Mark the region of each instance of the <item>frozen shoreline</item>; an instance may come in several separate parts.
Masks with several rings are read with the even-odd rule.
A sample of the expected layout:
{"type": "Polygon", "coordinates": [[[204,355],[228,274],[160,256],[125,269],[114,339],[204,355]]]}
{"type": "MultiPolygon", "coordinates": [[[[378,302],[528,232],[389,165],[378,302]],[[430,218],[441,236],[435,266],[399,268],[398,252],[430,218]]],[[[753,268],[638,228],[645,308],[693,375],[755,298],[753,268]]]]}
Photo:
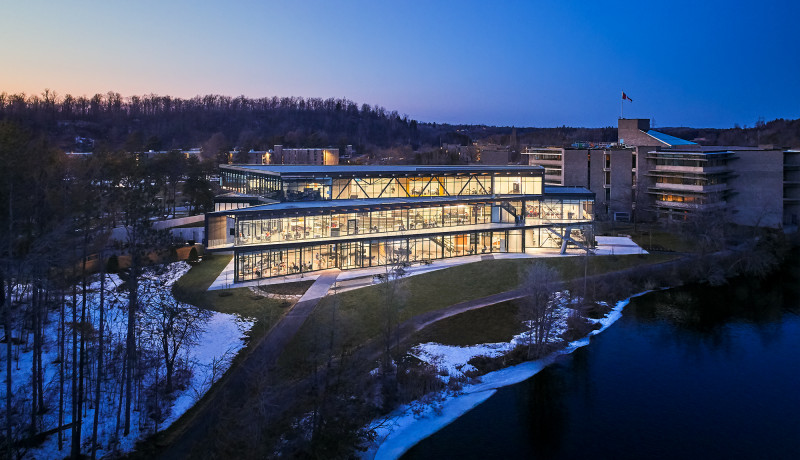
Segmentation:
{"type": "Polygon", "coordinates": [[[415,402],[401,407],[391,413],[376,429],[376,441],[361,457],[367,459],[397,459],[419,442],[446,426],[490,397],[500,388],[521,382],[535,375],[558,358],[590,343],[590,337],[604,331],[620,318],[623,310],[629,303],[631,299],[652,291],[645,291],[633,295],[616,303],[610,312],[603,319],[591,320],[602,327],[591,332],[584,338],[568,343],[566,347],[539,360],[527,362],[492,372],[480,377],[480,382],[464,386],[461,393],[457,395],[445,395],[440,404],[426,404],[415,402]]]}

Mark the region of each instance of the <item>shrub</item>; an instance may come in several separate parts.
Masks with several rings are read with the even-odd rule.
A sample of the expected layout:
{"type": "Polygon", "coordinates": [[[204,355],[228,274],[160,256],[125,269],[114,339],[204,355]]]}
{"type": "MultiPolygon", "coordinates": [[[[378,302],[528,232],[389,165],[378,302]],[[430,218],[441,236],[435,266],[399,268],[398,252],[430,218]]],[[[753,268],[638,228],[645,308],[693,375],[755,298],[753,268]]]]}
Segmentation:
{"type": "Polygon", "coordinates": [[[196,247],[192,247],[189,254],[188,258],[188,262],[192,262],[191,263],[200,261],[199,260],[198,253],[196,247]]]}

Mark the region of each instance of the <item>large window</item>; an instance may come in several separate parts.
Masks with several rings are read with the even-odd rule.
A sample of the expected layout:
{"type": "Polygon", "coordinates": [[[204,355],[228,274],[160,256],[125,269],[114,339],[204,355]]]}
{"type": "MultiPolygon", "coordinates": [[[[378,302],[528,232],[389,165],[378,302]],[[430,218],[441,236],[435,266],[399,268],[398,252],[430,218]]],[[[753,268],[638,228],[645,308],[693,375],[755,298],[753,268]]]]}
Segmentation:
{"type": "Polygon", "coordinates": [[[440,206],[431,206],[420,208],[366,211],[317,215],[267,218],[257,218],[246,216],[237,217],[235,228],[235,245],[256,245],[272,243],[354,235],[387,233],[447,227],[465,226],[491,223],[491,205],[484,203],[440,206]]]}
{"type": "Polygon", "coordinates": [[[435,259],[501,252],[522,252],[523,247],[521,230],[488,232],[471,232],[443,235],[361,240],[284,249],[268,249],[237,252],[235,266],[236,281],[248,281],[266,278],[293,275],[332,268],[349,269],[372,267],[403,263],[426,263],[435,259]]]}
{"type": "Polygon", "coordinates": [[[526,219],[541,219],[545,221],[550,221],[555,220],[559,221],[564,220],[589,220],[592,218],[593,206],[593,200],[582,199],[576,200],[552,200],[530,201],[526,202],[525,209],[525,215],[526,219]]]}

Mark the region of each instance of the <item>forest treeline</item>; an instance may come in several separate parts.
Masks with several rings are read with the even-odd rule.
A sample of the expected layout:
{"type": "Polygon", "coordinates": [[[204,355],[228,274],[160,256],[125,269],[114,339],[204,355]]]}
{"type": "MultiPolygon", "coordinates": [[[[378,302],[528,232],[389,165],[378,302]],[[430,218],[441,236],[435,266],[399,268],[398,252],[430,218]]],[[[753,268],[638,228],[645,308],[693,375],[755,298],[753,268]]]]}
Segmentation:
{"type": "MultiPolygon", "coordinates": [[[[184,149],[202,146],[210,158],[219,151],[236,147],[242,150],[267,150],[279,143],[288,147],[344,147],[351,144],[359,154],[406,146],[413,151],[427,151],[445,144],[467,145],[479,141],[508,145],[565,146],[578,141],[600,143],[617,141],[616,127],[583,128],[562,126],[553,128],[509,127],[423,123],[377,105],[361,104],[342,98],[264,97],[260,98],[234,97],[214,94],[184,98],[150,94],[124,97],[114,91],[90,96],[61,95],[46,89],[40,94],[0,93],[0,120],[12,121],[49,138],[52,143],[65,151],[123,150],[134,151],[184,149]]],[[[777,119],[766,123],[760,121],[753,127],[721,129],[678,127],[658,130],[707,145],[735,145],[752,146],[770,144],[780,147],[800,147],[800,120],[777,119]]]]}

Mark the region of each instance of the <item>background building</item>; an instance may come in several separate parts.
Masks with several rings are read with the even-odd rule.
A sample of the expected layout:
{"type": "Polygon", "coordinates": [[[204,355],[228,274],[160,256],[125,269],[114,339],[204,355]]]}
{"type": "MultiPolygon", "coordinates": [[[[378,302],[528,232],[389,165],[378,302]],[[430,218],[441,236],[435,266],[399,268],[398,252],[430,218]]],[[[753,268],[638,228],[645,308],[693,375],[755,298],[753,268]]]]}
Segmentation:
{"type": "Polygon", "coordinates": [[[282,165],[339,165],[339,152],[338,148],[285,148],[281,145],[275,145],[270,160],[269,164],[282,165]]]}
{"type": "Polygon", "coordinates": [[[618,119],[618,145],[608,148],[570,149],[566,148],[528,148],[522,152],[530,164],[545,167],[546,184],[586,187],[596,194],[596,211],[599,217],[620,220],[658,218],[683,221],[698,212],[716,212],[734,224],[780,228],[797,228],[800,212],[800,151],[768,147],[704,146],[650,129],[650,121],[645,119],[618,119]]]}

